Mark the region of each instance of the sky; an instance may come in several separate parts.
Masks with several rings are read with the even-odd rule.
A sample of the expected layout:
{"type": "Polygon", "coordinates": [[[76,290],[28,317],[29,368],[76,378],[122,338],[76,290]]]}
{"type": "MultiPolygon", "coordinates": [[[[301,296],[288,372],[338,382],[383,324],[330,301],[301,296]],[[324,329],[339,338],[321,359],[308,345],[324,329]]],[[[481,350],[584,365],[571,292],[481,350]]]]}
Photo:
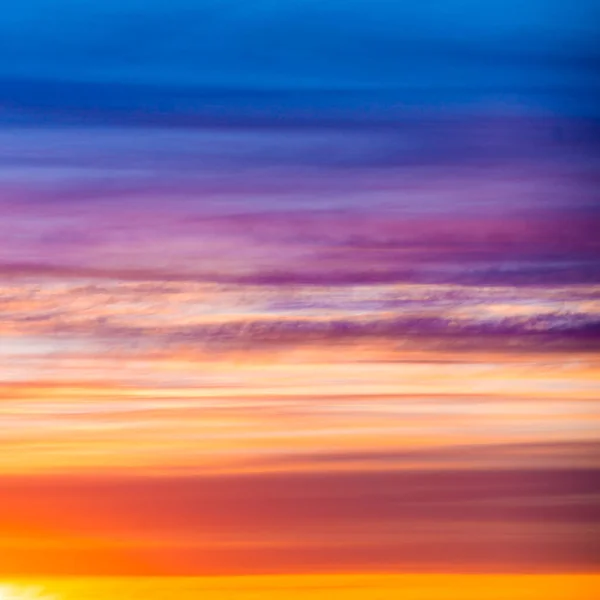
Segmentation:
{"type": "Polygon", "coordinates": [[[362,113],[362,102],[349,96],[332,100],[322,95],[337,90],[373,93],[368,99],[384,105],[408,104],[458,107],[467,102],[527,104],[529,109],[595,112],[600,55],[597,44],[600,6],[597,1],[520,0],[426,0],[418,3],[387,0],[299,0],[242,2],[234,0],[176,0],[169,2],[131,0],[84,3],[73,0],[26,0],[4,8],[0,32],[4,59],[0,67],[4,101],[14,106],[80,108],[91,103],[96,111],[120,106],[129,114],[152,106],[159,113],[200,112],[208,110],[193,94],[208,90],[237,90],[224,101],[238,116],[261,109],[277,110],[280,99],[245,97],[240,91],[306,92],[290,101],[303,105],[315,103],[322,118],[341,103],[362,113]]]}
{"type": "Polygon", "coordinates": [[[300,586],[303,576],[384,573],[590,573],[598,570],[600,264],[598,175],[600,128],[594,108],[599,73],[597,1],[308,1],[84,2],[31,0],[5,7],[0,25],[0,319],[0,577],[67,575],[111,576],[174,575],[284,575],[300,586]]]}

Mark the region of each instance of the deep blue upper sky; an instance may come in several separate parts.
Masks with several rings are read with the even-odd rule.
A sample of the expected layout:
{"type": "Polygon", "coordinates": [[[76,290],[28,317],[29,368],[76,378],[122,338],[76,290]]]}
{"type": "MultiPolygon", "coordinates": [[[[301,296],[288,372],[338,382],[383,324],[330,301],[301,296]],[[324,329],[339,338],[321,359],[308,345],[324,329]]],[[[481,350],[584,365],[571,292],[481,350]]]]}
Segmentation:
{"type": "Polygon", "coordinates": [[[436,90],[454,88],[477,90],[568,89],[591,101],[590,93],[599,83],[600,0],[148,0],[25,0],[5,4],[0,22],[0,41],[3,59],[0,63],[0,80],[31,80],[100,83],[110,85],[143,83],[166,87],[175,86],[287,89],[416,89],[436,90]]]}

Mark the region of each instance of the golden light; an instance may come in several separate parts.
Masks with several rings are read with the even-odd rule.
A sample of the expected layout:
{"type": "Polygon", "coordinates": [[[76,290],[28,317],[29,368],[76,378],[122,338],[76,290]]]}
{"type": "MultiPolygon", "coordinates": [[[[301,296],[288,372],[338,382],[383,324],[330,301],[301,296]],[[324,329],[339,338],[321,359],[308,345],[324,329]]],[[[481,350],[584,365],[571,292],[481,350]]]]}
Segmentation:
{"type": "Polygon", "coordinates": [[[5,585],[0,585],[0,600],[59,600],[58,596],[46,593],[44,589],[38,586],[5,585]]]}

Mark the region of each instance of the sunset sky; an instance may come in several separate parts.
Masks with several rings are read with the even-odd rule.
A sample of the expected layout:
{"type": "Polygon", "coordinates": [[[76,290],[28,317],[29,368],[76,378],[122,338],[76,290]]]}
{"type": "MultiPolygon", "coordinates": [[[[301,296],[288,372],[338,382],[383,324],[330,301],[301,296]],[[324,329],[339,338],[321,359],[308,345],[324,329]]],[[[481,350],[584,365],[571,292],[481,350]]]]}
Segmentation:
{"type": "Polygon", "coordinates": [[[373,573],[579,574],[597,572],[600,555],[600,126],[594,100],[600,87],[599,4],[593,0],[385,1],[106,0],[102,2],[28,0],[2,8],[0,87],[0,578],[60,576],[125,576],[286,575],[301,588],[322,574],[339,574],[342,587],[373,573]]]}

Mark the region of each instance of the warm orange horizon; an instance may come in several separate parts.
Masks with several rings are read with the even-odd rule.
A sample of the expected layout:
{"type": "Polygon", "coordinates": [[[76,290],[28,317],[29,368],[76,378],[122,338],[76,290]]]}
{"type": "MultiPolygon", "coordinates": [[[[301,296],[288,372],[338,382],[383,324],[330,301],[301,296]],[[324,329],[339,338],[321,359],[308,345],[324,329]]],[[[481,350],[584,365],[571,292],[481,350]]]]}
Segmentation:
{"type": "Polygon", "coordinates": [[[150,594],[154,600],[170,600],[174,596],[186,600],[200,597],[204,600],[281,600],[334,600],[338,599],[351,600],[393,600],[400,597],[404,600],[523,600],[541,599],[548,600],[594,600],[600,587],[600,577],[596,575],[483,575],[475,576],[453,575],[387,575],[327,575],[231,577],[162,579],[101,578],[85,579],[31,579],[11,580],[0,584],[0,598],[47,600],[59,598],[63,600],[79,600],[83,598],[105,599],[125,596],[133,600],[144,600],[150,594]]]}

